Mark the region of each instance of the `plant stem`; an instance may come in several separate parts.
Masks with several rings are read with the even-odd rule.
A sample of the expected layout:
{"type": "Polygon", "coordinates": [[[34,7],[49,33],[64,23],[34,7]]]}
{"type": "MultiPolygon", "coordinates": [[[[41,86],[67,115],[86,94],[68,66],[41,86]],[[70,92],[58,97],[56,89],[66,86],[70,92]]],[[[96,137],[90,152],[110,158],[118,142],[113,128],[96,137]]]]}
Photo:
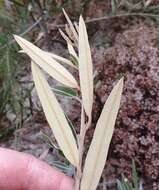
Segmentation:
{"type": "Polygon", "coordinates": [[[89,127],[90,127],[91,123],[91,119],[90,117],[88,123],[85,123],[85,118],[84,113],[85,115],[83,106],[82,104],[81,113],[81,120],[80,133],[78,137],[78,141],[79,153],[79,165],[76,172],[75,181],[75,190],[80,190],[80,183],[82,175],[82,165],[84,145],[84,141],[86,132],[89,127]]]}

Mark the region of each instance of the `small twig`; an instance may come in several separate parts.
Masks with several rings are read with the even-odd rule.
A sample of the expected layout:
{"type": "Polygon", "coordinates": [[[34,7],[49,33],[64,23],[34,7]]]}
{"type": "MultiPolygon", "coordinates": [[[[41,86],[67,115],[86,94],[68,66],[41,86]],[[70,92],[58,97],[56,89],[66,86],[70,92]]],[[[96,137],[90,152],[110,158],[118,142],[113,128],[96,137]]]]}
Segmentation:
{"type": "Polygon", "coordinates": [[[30,15],[33,22],[34,24],[36,21],[36,20],[34,16],[32,11],[30,11],[30,15]]]}
{"type": "MultiPolygon", "coordinates": [[[[42,17],[39,18],[39,19],[28,28],[22,33],[18,36],[22,36],[21,37],[25,35],[35,28],[42,20],[42,17]]],[[[15,41],[13,38],[12,40],[8,42],[8,43],[1,47],[0,46],[0,50],[4,49],[5,48],[9,45],[11,45],[16,42],[15,41]]]]}
{"type": "Polygon", "coordinates": [[[148,17],[158,17],[159,19],[159,15],[146,13],[122,13],[124,14],[120,14],[109,16],[105,16],[97,18],[89,19],[91,20],[86,20],[87,25],[88,23],[100,21],[105,20],[117,18],[124,17],[128,17],[129,15],[129,17],[133,16],[148,17]]]}
{"type": "MultiPolygon", "coordinates": [[[[102,17],[89,19],[85,21],[86,24],[93,23],[91,22],[96,22],[105,20],[118,18],[123,17],[139,16],[142,17],[154,17],[152,18],[158,17],[159,19],[159,15],[147,13],[122,13],[124,14],[120,14],[108,16],[104,16],[102,17]]],[[[50,24],[51,28],[54,29],[60,28],[64,28],[66,26],[63,24],[56,24],[58,25],[54,24],[50,24]]]]}

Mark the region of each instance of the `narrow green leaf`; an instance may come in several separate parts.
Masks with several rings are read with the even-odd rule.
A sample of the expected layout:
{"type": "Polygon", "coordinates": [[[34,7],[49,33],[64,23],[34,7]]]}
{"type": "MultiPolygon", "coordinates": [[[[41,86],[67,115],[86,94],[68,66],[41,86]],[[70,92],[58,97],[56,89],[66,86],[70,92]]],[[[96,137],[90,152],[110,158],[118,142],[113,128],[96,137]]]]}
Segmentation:
{"type": "Polygon", "coordinates": [[[118,190],[126,190],[124,186],[121,181],[117,180],[117,184],[118,190]]]}
{"type": "Polygon", "coordinates": [[[136,190],[138,190],[139,186],[139,180],[138,175],[136,169],[135,161],[133,159],[132,161],[132,174],[133,182],[135,189],[136,190]]]}
{"type": "Polygon", "coordinates": [[[114,14],[116,13],[116,1],[115,0],[111,0],[111,6],[113,15],[114,14]]]}
{"type": "Polygon", "coordinates": [[[52,88],[55,93],[59,95],[73,97],[73,96],[77,96],[77,95],[76,91],[68,87],[62,86],[54,86],[56,87],[52,88]]]}

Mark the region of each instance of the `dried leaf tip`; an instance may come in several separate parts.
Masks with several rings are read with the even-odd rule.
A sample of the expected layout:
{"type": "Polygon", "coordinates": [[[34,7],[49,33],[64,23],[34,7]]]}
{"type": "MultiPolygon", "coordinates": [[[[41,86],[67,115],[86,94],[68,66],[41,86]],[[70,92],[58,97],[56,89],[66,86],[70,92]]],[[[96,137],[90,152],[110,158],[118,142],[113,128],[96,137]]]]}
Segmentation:
{"type": "Polygon", "coordinates": [[[79,24],[79,69],[80,83],[82,98],[83,104],[85,111],[89,118],[90,120],[91,118],[92,107],[93,101],[93,68],[91,54],[90,46],[89,45],[87,32],[85,24],[83,19],[81,15],[80,17],[79,24]]]}
{"type": "Polygon", "coordinates": [[[46,72],[55,79],[63,84],[72,88],[76,88],[79,89],[78,83],[71,73],[63,66],[60,63],[53,59],[38,47],[21,37],[16,35],[14,35],[14,37],[17,42],[24,51],[26,53],[27,53],[30,58],[46,72]]]}
{"type": "Polygon", "coordinates": [[[120,92],[121,91],[123,90],[124,82],[124,77],[121,77],[114,88],[118,88],[120,92]]]}
{"type": "Polygon", "coordinates": [[[68,23],[72,33],[74,36],[74,37],[78,42],[78,33],[77,33],[75,28],[72,22],[66,12],[65,9],[62,9],[65,17],[68,23]]]}
{"type": "Polygon", "coordinates": [[[50,87],[44,75],[40,69],[36,64],[32,62],[32,70],[33,78],[38,95],[44,111],[45,115],[50,126],[59,145],[61,149],[66,157],[73,165],[77,167],[79,162],[78,150],[76,142],[70,127],[67,121],[63,111],[54,94],[50,88],[50,87]]]}
{"type": "Polygon", "coordinates": [[[123,79],[122,77],[114,87],[109,96],[104,106],[101,114],[98,120],[94,133],[93,137],[85,162],[82,179],[81,182],[81,190],[96,190],[98,184],[105,164],[109,148],[109,147],[113,133],[116,119],[120,104],[121,97],[123,89],[123,79]]]}

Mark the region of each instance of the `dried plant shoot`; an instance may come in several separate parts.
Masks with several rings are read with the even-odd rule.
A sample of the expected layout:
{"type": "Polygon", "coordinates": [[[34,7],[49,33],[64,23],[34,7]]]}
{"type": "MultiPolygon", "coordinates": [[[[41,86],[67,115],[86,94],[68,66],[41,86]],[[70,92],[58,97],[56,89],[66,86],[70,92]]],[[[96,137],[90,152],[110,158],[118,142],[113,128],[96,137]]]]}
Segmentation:
{"type": "Polygon", "coordinates": [[[90,46],[89,47],[88,37],[85,24],[82,16],[80,16],[79,25],[77,23],[73,24],[64,9],[63,11],[68,23],[66,30],[67,35],[62,31],[60,30],[61,35],[66,41],[69,54],[75,58],[78,64],[74,65],[73,61],[51,53],[45,52],[26,40],[18,36],[14,36],[16,40],[26,54],[30,57],[32,61],[31,65],[33,78],[34,83],[46,117],[60,148],[63,152],[65,156],[76,169],[75,180],[75,190],[95,190],[99,182],[106,160],[110,143],[113,133],[116,119],[120,104],[123,87],[123,78],[116,84],[109,96],[104,106],[101,114],[98,120],[92,141],[84,163],[84,169],[82,166],[84,143],[84,141],[87,130],[91,125],[93,98],[93,69],[90,46]],[[53,91],[58,94],[74,97],[81,102],[81,118],[80,133],[74,136],[70,127],[67,119],[54,94],[53,91]],[[63,86],[51,89],[41,69],[48,73],[51,76],[67,87],[63,86]],[[80,78],[80,88],[77,82],[70,72],[66,70],[64,66],[60,64],[62,62],[78,70],[80,78]],[[70,88],[78,89],[78,94],[77,92],[70,88]],[[76,52],[74,48],[76,46],[78,52],[76,52]],[[84,119],[87,114],[88,120],[84,119]]]}

